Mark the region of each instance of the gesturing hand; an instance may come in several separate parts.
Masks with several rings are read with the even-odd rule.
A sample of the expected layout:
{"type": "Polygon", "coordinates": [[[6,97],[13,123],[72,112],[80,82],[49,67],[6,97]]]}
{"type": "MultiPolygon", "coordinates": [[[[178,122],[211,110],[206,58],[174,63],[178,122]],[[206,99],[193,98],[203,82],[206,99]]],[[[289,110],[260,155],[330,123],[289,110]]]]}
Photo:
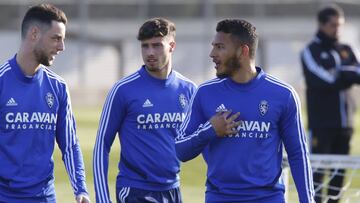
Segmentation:
{"type": "Polygon", "coordinates": [[[222,137],[223,137],[227,135],[235,134],[238,132],[236,128],[240,125],[241,121],[236,121],[238,122],[234,121],[239,117],[240,113],[238,112],[234,114],[229,117],[229,116],[232,112],[231,110],[229,111],[218,112],[213,116],[211,117],[210,122],[215,130],[217,136],[222,137]]]}
{"type": "Polygon", "coordinates": [[[88,196],[86,195],[81,194],[76,197],[76,202],[79,203],[90,203],[90,200],[88,196]]]}

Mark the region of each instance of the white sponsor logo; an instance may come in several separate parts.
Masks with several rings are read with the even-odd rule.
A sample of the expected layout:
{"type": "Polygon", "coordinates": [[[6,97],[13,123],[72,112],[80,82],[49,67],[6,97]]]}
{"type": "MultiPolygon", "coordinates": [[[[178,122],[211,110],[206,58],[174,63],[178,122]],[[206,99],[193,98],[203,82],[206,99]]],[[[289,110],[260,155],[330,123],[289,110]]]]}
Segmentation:
{"type": "Polygon", "coordinates": [[[7,101],[6,106],[17,106],[18,105],[16,101],[15,102],[14,98],[11,98],[7,101]]]}
{"type": "Polygon", "coordinates": [[[8,112],[5,117],[7,123],[34,123],[32,122],[41,123],[56,123],[57,117],[57,115],[52,113],[36,112],[31,113],[25,112],[16,112],[18,113],[8,112]]]}
{"type": "Polygon", "coordinates": [[[149,99],[145,99],[147,100],[143,103],[142,107],[153,107],[153,105],[149,99]]]}
{"type": "Polygon", "coordinates": [[[244,138],[256,138],[261,139],[270,138],[271,136],[269,132],[270,131],[271,123],[269,122],[249,121],[241,121],[240,125],[237,127],[238,133],[234,135],[230,135],[227,137],[244,138]]]}
{"type": "Polygon", "coordinates": [[[222,112],[227,111],[227,110],[224,104],[219,105],[216,109],[216,112],[222,112]]]}
{"type": "Polygon", "coordinates": [[[239,127],[238,125],[238,130],[247,131],[252,131],[265,132],[269,132],[270,128],[270,122],[266,122],[252,121],[241,121],[239,127]]]}
{"type": "Polygon", "coordinates": [[[57,114],[40,112],[31,112],[33,113],[25,112],[21,112],[13,113],[15,112],[10,112],[5,115],[6,124],[5,125],[6,130],[7,129],[41,129],[52,130],[56,130],[56,128],[57,114]]]}
{"type": "Polygon", "coordinates": [[[147,129],[168,128],[177,128],[180,123],[185,119],[185,114],[183,113],[173,113],[167,112],[167,113],[160,114],[162,113],[146,114],[141,114],[137,116],[137,124],[138,122],[137,128],[140,129],[147,129]]]}

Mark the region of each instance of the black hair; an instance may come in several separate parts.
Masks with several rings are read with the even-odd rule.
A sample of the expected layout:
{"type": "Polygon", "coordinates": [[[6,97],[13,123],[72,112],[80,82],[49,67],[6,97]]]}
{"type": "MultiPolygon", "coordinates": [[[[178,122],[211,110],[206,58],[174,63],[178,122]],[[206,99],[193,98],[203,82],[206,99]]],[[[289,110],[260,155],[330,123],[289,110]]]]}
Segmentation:
{"type": "Polygon", "coordinates": [[[24,17],[22,23],[21,28],[21,32],[22,38],[25,38],[27,32],[30,26],[36,23],[50,27],[52,22],[52,21],[56,21],[61,22],[65,24],[67,23],[67,18],[64,12],[60,9],[51,4],[40,4],[29,8],[24,17]]]}
{"type": "Polygon", "coordinates": [[[240,44],[247,45],[249,48],[249,54],[250,58],[255,58],[256,49],[257,49],[258,40],[258,36],[256,31],[256,27],[254,26],[250,23],[244,20],[240,19],[224,19],[217,24],[216,31],[219,32],[225,32],[223,33],[231,34],[240,44]]]}
{"type": "Polygon", "coordinates": [[[318,14],[317,15],[318,22],[321,24],[324,24],[328,22],[330,18],[330,17],[335,16],[342,17],[344,16],[344,12],[341,7],[338,6],[334,4],[329,6],[328,6],[319,10],[318,14]]]}
{"type": "Polygon", "coordinates": [[[149,39],[155,37],[161,37],[170,36],[175,37],[175,33],[176,29],[174,23],[164,18],[153,18],[148,20],[140,27],[137,38],[139,41],[149,39]]]}

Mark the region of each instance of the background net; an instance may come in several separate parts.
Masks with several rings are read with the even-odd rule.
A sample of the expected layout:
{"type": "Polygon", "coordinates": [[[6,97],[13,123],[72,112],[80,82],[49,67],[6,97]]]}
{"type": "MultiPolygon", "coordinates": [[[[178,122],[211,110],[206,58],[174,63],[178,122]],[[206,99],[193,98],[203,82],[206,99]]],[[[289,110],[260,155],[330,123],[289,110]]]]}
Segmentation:
{"type": "MultiPolygon", "coordinates": [[[[312,154],[310,157],[311,164],[313,172],[321,173],[325,175],[322,182],[314,183],[316,192],[322,190],[321,196],[322,198],[322,203],[327,203],[331,200],[339,200],[340,203],[360,203],[360,157],[356,156],[340,155],[318,155],[312,154]],[[345,177],[344,178],[343,186],[341,188],[337,187],[333,187],[329,185],[330,181],[337,175],[345,177]],[[337,195],[328,195],[328,189],[339,191],[337,195]]],[[[291,175],[285,174],[285,177],[289,177],[286,198],[288,203],[298,202],[296,188],[292,179],[291,180],[291,175]]],[[[289,173],[288,163],[285,161],[284,173],[289,173]]]]}

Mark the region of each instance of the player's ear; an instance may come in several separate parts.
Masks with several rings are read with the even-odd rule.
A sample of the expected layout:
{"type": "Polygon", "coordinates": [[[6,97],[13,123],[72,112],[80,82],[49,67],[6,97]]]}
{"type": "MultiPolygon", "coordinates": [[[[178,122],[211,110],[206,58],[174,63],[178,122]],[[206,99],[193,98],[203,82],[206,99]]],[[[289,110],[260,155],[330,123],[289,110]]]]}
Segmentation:
{"type": "Polygon", "coordinates": [[[32,41],[38,39],[36,38],[40,37],[40,33],[41,35],[40,31],[41,31],[39,27],[34,25],[35,26],[31,26],[28,31],[28,33],[27,33],[32,41]]]}
{"type": "Polygon", "coordinates": [[[245,44],[246,45],[240,45],[237,51],[237,57],[244,56],[249,57],[250,51],[250,50],[249,46],[245,44]]]}
{"type": "Polygon", "coordinates": [[[171,41],[170,44],[170,52],[173,52],[174,51],[176,46],[176,42],[175,41],[171,41]]]}
{"type": "Polygon", "coordinates": [[[250,56],[250,49],[248,45],[245,45],[242,47],[244,55],[248,57],[250,56]]]}

